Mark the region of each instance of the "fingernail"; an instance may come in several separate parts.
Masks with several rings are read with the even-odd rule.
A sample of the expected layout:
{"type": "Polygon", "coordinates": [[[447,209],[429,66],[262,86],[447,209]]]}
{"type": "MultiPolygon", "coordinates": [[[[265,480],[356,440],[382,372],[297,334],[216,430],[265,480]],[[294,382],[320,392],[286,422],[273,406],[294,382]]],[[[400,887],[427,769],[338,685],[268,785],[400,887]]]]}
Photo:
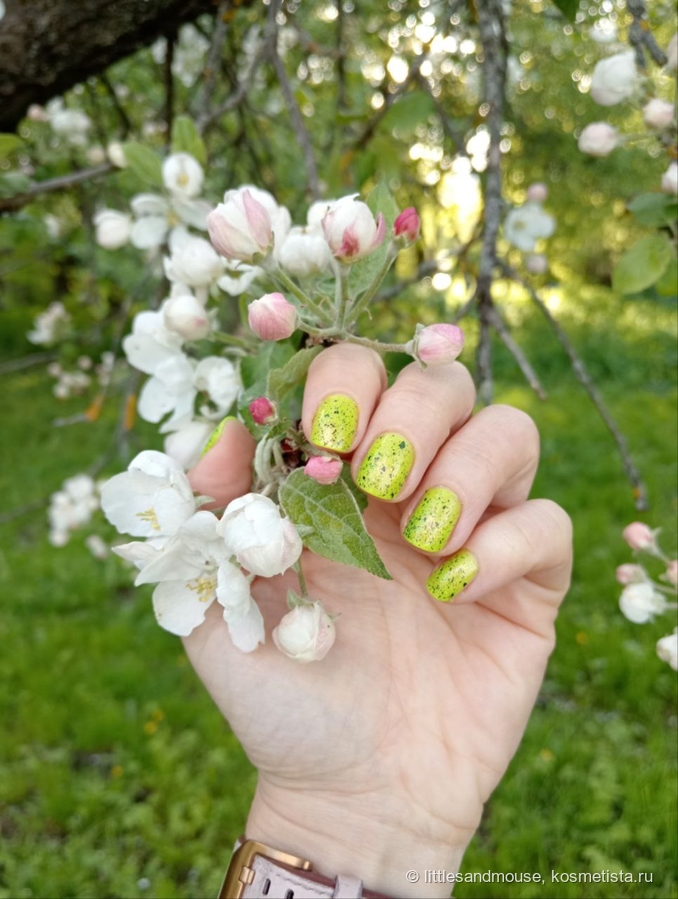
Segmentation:
{"type": "Polygon", "coordinates": [[[412,444],[399,433],[385,433],[375,439],[361,465],[355,482],[363,491],[380,499],[395,499],[400,492],[414,463],[414,450],[412,444]]]}
{"type": "Polygon", "coordinates": [[[436,599],[443,602],[451,601],[469,585],[475,578],[479,570],[477,559],[468,549],[462,549],[446,560],[434,570],[426,582],[426,586],[430,594],[436,599]]]}
{"type": "Polygon", "coordinates": [[[435,487],[426,491],[408,521],[402,536],[412,545],[419,549],[430,552],[438,552],[443,548],[449,539],[459,518],[461,511],[461,503],[458,496],[452,491],[443,487],[435,487]]]}
{"type": "Polygon", "coordinates": [[[223,432],[225,425],[230,421],[235,420],[235,416],[227,416],[220,422],[211,434],[201,453],[201,458],[205,456],[207,452],[214,447],[219,440],[223,432]]]}
{"type": "Polygon", "coordinates": [[[359,414],[358,404],[351,397],[340,394],[336,394],[327,397],[320,403],[313,422],[310,441],[320,447],[340,453],[345,453],[349,451],[354,441],[357,430],[359,414]]]}

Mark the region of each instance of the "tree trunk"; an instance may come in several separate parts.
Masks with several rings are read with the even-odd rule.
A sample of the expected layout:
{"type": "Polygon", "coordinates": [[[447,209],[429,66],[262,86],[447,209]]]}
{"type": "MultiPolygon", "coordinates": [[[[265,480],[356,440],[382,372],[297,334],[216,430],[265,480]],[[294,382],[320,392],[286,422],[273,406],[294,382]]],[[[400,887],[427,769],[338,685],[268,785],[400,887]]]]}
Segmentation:
{"type": "Polygon", "coordinates": [[[13,131],[31,103],[43,103],[150,43],[204,13],[215,13],[216,0],[5,0],[6,12],[0,23],[0,132],[13,131]]]}

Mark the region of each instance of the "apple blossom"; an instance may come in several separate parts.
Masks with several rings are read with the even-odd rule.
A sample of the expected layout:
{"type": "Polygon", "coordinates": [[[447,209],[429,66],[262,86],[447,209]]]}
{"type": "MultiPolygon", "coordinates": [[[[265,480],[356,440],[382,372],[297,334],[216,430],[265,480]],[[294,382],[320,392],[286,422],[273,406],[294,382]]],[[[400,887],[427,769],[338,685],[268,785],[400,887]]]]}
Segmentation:
{"type": "Polygon", "coordinates": [[[657,641],[656,650],[658,657],[663,661],[667,662],[673,670],[678,670],[678,628],[675,628],[672,634],[664,636],[657,641]]]}
{"type": "Polygon", "coordinates": [[[385,221],[381,212],[375,218],[368,205],[348,195],[332,204],[322,221],[323,232],[332,253],[339,260],[346,263],[353,262],[372,252],[383,242],[386,232],[385,221]]]}
{"type": "Polygon", "coordinates": [[[50,526],[50,542],[55,546],[63,546],[70,540],[70,532],[89,522],[94,511],[99,508],[100,502],[93,479],[88,474],[79,474],[65,480],[60,490],[51,495],[48,515],[50,526]]]}
{"type": "Polygon", "coordinates": [[[101,490],[101,507],[106,517],[120,532],[140,537],[172,536],[195,512],[195,502],[190,484],[180,465],[164,453],[149,450],[140,452],[130,463],[127,471],[116,475],[105,483],[101,490]]]}
{"type": "Polygon", "coordinates": [[[127,165],[127,162],[122,144],[116,141],[109,143],[106,149],[106,154],[111,164],[118,168],[124,169],[127,165]]]}
{"type": "Polygon", "coordinates": [[[60,301],[54,301],[41,313],[35,318],[33,330],[27,333],[27,339],[31,342],[38,345],[49,345],[54,343],[66,334],[71,324],[71,316],[60,301]]]}
{"type": "Polygon", "coordinates": [[[526,253],[533,252],[539,239],[551,237],[555,229],[555,221],[553,217],[544,211],[539,203],[531,202],[526,202],[523,206],[510,210],[504,222],[504,234],[507,240],[521,251],[526,253]]]}
{"type": "Polygon", "coordinates": [[[252,401],[249,406],[249,410],[254,422],[260,425],[264,425],[272,423],[277,420],[277,411],[275,405],[270,400],[265,397],[259,397],[252,401]]]}
{"type": "Polygon", "coordinates": [[[643,108],[642,113],[645,124],[650,128],[661,130],[667,127],[674,121],[675,115],[675,108],[673,104],[659,98],[652,98],[643,108]]]}
{"type": "Polygon", "coordinates": [[[248,309],[248,319],[249,325],[253,332],[263,340],[277,341],[290,337],[294,332],[297,326],[297,310],[281,293],[276,292],[265,295],[249,304],[248,309]]]}
{"type": "Polygon", "coordinates": [[[672,560],[668,565],[665,574],[666,579],[675,586],[678,586],[678,560],[672,560]]]}
{"type": "Polygon", "coordinates": [[[666,68],[670,71],[675,71],[678,67],[678,34],[676,32],[670,40],[666,48],[666,53],[667,59],[666,68]]]}
{"type": "Polygon", "coordinates": [[[278,260],[281,266],[293,276],[301,278],[319,274],[326,270],[330,265],[332,257],[328,244],[322,234],[308,229],[293,227],[288,233],[278,254],[278,260]]]}
{"type": "Polygon", "coordinates": [[[224,259],[224,263],[225,273],[218,279],[217,284],[219,288],[231,296],[239,296],[248,290],[255,279],[261,275],[263,270],[259,267],[247,265],[246,264],[224,259]]]}
{"type": "Polygon", "coordinates": [[[305,474],[315,480],[320,484],[327,485],[335,483],[339,478],[342,472],[343,464],[341,460],[322,456],[312,456],[308,461],[304,469],[305,474]]]}
{"type": "Polygon", "coordinates": [[[180,464],[184,470],[188,470],[198,462],[204,447],[213,430],[213,422],[195,420],[189,422],[166,436],[164,443],[164,450],[166,454],[180,464]]]}
{"type": "Polygon", "coordinates": [[[652,621],[655,615],[662,613],[666,608],[667,604],[662,594],[656,591],[650,583],[632,583],[626,586],[622,592],[619,602],[620,608],[625,617],[634,623],[641,624],[652,621]]]}
{"type": "Polygon", "coordinates": [[[132,228],[130,241],[137,249],[154,249],[163,245],[175,228],[188,225],[204,231],[208,227],[206,222],[210,207],[206,201],[188,198],[179,194],[172,195],[169,200],[159,194],[143,193],[134,196],[129,203],[136,220],[132,228]]]}
{"type": "Polygon", "coordinates": [[[270,216],[265,207],[253,197],[251,191],[243,189],[226,192],[224,203],[220,204],[208,215],[207,222],[209,234],[213,245],[219,254],[228,258],[252,263],[257,256],[265,256],[270,252],[273,242],[273,234],[270,216]]]}
{"type": "Polygon", "coordinates": [[[546,201],[548,197],[548,186],[542,182],[535,182],[528,186],[526,193],[526,201],[534,203],[542,203],[546,201]]]}
{"type": "Polygon", "coordinates": [[[270,219],[274,245],[274,252],[277,257],[291,227],[291,216],[289,211],[286,207],[279,205],[271,193],[253,185],[248,184],[240,186],[239,191],[247,190],[253,199],[265,209],[270,219]]]}
{"type": "Polygon", "coordinates": [[[107,558],[110,552],[109,546],[105,542],[98,534],[89,534],[85,539],[85,544],[94,558],[101,560],[107,558]]]}
{"type": "Polygon", "coordinates": [[[589,36],[597,43],[602,44],[614,43],[617,39],[618,30],[616,25],[609,19],[605,18],[601,18],[595,22],[588,32],[589,36]]]}
{"type": "Polygon", "coordinates": [[[638,82],[638,75],[636,67],[635,54],[634,50],[628,50],[599,61],[594,68],[591,81],[591,95],[595,102],[603,106],[612,106],[632,96],[636,89],[638,82]]]}
{"type": "Polygon", "coordinates": [[[171,235],[169,243],[172,256],[164,259],[165,274],[170,281],[177,281],[192,287],[209,287],[223,274],[223,263],[209,242],[201,237],[194,236],[182,229],[176,229],[171,235]]]}
{"type": "Polygon", "coordinates": [[[298,560],[302,550],[302,542],[292,522],[281,517],[279,507],[270,499],[262,495],[250,493],[233,501],[228,505],[218,526],[218,531],[223,537],[230,551],[235,554],[239,563],[254,575],[270,577],[283,573],[298,560]]]}
{"type": "Polygon", "coordinates": [[[424,366],[437,366],[451,363],[458,357],[464,347],[464,335],[462,329],[455,325],[441,323],[428,326],[417,325],[414,338],[408,346],[412,355],[424,366]]]}
{"type": "MultiPolygon", "coordinates": [[[[309,208],[307,212],[307,226],[310,231],[322,231],[322,222],[329,209],[338,201],[334,200],[323,200],[314,202],[309,208]]],[[[351,196],[358,196],[357,193],[351,196]]]]}
{"type": "Polygon", "coordinates": [[[666,193],[674,195],[678,195],[678,163],[674,159],[669,165],[667,169],[662,176],[661,183],[661,190],[666,193]]]}
{"type": "Polygon", "coordinates": [[[578,141],[578,148],[582,152],[595,157],[602,158],[607,156],[619,145],[620,137],[617,129],[605,122],[596,122],[588,125],[583,129],[578,141]]]}
{"type": "Polygon", "coordinates": [[[193,198],[199,195],[202,189],[204,178],[204,173],[202,167],[192,155],[184,152],[173,153],[165,159],[162,168],[163,182],[168,191],[183,195],[189,198],[193,198]]]}
{"type": "Polygon", "coordinates": [[[325,611],[321,603],[317,601],[312,603],[302,603],[287,613],[273,632],[273,640],[278,649],[293,660],[303,663],[318,661],[325,657],[335,642],[336,632],[333,620],[325,611]]]}
{"type": "Polygon", "coordinates": [[[175,332],[168,329],[165,325],[163,311],[156,311],[144,310],[135,316],[132,323],[132,331],[122,341],[123,350],[130,365],[148,374],[153,374],[160,363],[179,354],[181,350],[182,338],[175,332]]]}
{"type": "Polygon", "coordinates": [[[50,125],[55,134],[59,137],[74,145],[84,145],[86,141],[86,136],[92,124],[91,120],[86,114],[79,110],[69,109],[62,107],[57,107],[55,111],[50,113],[50,125]]]}
{"type": "Polygon", "coordinates": [[[396,237],[401,237],[408,245],[416,241],[419,237],[421,225],[419,215],[414,207],[408,207],[399,214],[394,223],[393,230],[396,237]]]}
{"type": "Polygon", "coordinates": [[[241,388],[240,378],[237,369],[229,359],[213,356],[202,358],[197,365],[194,376],[195,387],[200,391],[204,391],[217,409],[213,411],[204,405],[200,411],[205,417],[222,419],[237,398],[241,388]]]}
{"type": "Polygon", "coordinates": [[[188,341],[201,339],[207,336],[211,329],[210,319],[202,303],[190,292],[169,298],[163,305],[162,309],[165,326],[170,330],[175,332],[188,341]]]}
{"type": "Polygon", "coordinates": [[[93,220],[95,227],[95,235],[97,243],[105,249],[116,250],[125,245],[130,237],[132,224],[130,216],[115,210],[104,209],[96,213],[93,220]]]}
{"type": "Polygon", "coordinates": [[[648,551],[656,548],[655,533],[645,524],[641,522],[633,522],[624,529],[622,535],[627,544],[634,550],[643,550],[648,551]]]}
{"type": "Polygon", "coordinates": [[[152,375],[145,383],[140,391],[138,403],[138,414],[143,420],[157,424],[171,412],[170,418],[163,424],[162,431],[171,431],[192,419],[197,391],[194,383],[195,373],[195,362],[183,353],[177,353],[170,356],[156,366],[152,375]]]}
{"type": "Polygon", "coordinates": [[[537,274],[540,275],[545,273],[548,269],[548,258],[543,254],[537,254],[533,253],[525,256],[525,266],[527,270],[533,274],[537,274]]]}
{"type": "Polygon", "coordinates": [[[618,583],[625,585],[633,583],[640,583],[648,580],[647,576],[642,566],[636,564],[626,563],[617,567],[616,572],[616,579],[618,583]]]}

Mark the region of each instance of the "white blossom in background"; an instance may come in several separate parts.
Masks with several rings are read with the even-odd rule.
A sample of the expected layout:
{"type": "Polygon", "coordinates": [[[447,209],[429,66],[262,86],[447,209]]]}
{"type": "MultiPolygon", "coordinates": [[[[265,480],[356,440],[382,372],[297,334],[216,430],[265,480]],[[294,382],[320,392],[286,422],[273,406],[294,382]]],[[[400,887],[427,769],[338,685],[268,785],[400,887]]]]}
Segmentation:
{"type": "Polygon", "coordinates": [[[65,545],[69,541],[71,532],[81,527],[89,522],[94,511],[99,508],[99,498],[94,480],[88,474],[80,474],[66,480],[59,491],[52,494],[48,511],[50,530],[49,539],[52,545],[60,547],[65,545]]]}
{"type": "Polygon", "coordinates": [[[635,623],[642,624],[652,621],[655,615],[660,614],[666,610],[667,604],[662,594],[655,590],[651,583],[640,582],[638,583],[631,583],[624,588],[620,597],[619,603],[621,611],[627,619],[635,623]]]}
{"type": "Polygon", "coordinates": [[[176,228],[169,237],[170,256],[164,258],[164,267],[167,278],[173,282],[179,282],[190,287],[199,288],[207,288],[213,285],[223,273],[223,266],[222,261],[210,243],[203,238],[192,235],[187,231],[181,228],[176,228]]]}
{"type": "Polygon", "coordinates": [[[628,50],[599,61],[593,69],[591,84],[591,95],[595,102],[603,106],[610,106],[615,105],[630,97],[635,93],[639,80],[636,64],[634,50],[628,50]]]}
{"type": "Polygon", "coordinates": [[[673,670],[678,670],[678,628],[675,628],[672,634],[663,637],[659,639],[656,645],[656,651],[659,658],[670,665],[673,670]]]}
{"type": "Polygon", "coordinates": [[[110,163],[116,167],[122,169],[127,166],[127,162],[122,144],[116,141],[109,143],[106,149],[106,155],[110,163]]]}
{"type": "Polygon", "coordinates": [[[185,231],[187,225],[202,231],[207,231],[207,217],[212,207],[206,200],[191,198],[181,193],[175,192],[166,197],[152,193],[137,194],[130,200],[130,206],[135,219],[129,240],[137,249],[156,249],[164,244],[175,229],[180,228],[185,231]]]}
{"type": "Polygon", "coordinates": [[[107,558],[110,553],[110,549],[108,545],[98,534],[89,534],[85,539],[85,544],[88,549],[94,558],[101,560],[107,558]]]}
{"type": "Polygon", "coordinates": [[[327,654],[335,642],[336,632],[334,622],[324,609],[320,601],[304,603],[297,606],[287,613],[273,632],[273,640],[278,649],[293,660],[304,663],[322,660],[327,654]]]}
{"type": "Polygon", "coordinates": [[[540,203],[526,202],[523,206],[510,210],[504,222],[504,235],[508,241],[521,251],[527,253],[531,253],[535,250],[538,240],[548,238],[555,232],[555,219],[543,210],[540,203]]]}
{"type": "Polygon", "coordinates": [[[218,530],[234,553],[240,564],[253,574],[265,577],[271,577],[283,573],[298,560],[302,550],[302,542],[292,522],[282,517],[278,506],[270,499],[261,495],[250,493],[233,501],[228,505],[218,526],[218,530]]]}
{"type": "Polygon", "coordinates": [[[57,382],[53,387],[53,393],[58,399],[62,400],[67,399],[74,395],[80,395],[90,386],[92,378],[83,371],[74,370],[70,371],[64,370],[59,362],[53,362],[48,365],[47,370],[49,375],[55,378],[57,382]]]}
{"type": "Polygon", "coordinates": [[[62,98],[56,98],[47,105],[46,109],[50,126],[57,137],[74,146],[84,146],[87,142],[87,134],[92,124],[91,120],[85,113],[80,110],[65,108],[62,98]]]}
{"type": "Polygon", "coordinates": [[[617,40],[618,32],[616,24],[607,18],[601,18],[595,22],[588,32],[590,38],[597,43],[602,44],[609,44],[613,43],[617,40]]]}
{"type": "Polygon", "coordinates": [[[256,266],[251,266],[241,262],[229,260],[224,258],[224,274],[217,280],[217,286],[230,296],[239,296],[246,292],[257,278],[263,274],[263,270],[256,266]]]}
{"type": "Polygon", "coordinates": [[[652,98],[642,109],[644,123],[650,128],[658,130],[662,130],[671,125],[675,118],[675,105],[669,102],[658,98],[652,98]]]}
{"type": "Polygon", "coordinates": [[[204,180],[204,173],[202,167],[193,156],[184,152],[169,155],[162,165],[162,172],[164,185],[171,194],[177,194],[190,199],[197,197],[201,192],[204,180]]]}
{"type": "MultiPolygon", "coordinates": [[[[203,73],[206,62],[206,54],[209,47],[209,41],[190,23],[182,26],[179,31],[178,38],[173,47],[172,74],[176,77],[187,87],[192,87],[203,73]]],[[[151,47],[151,51],[154,61],[159,64],[164,63],[166,56],[167,43],[165,38],[160,38],[151,47]]]]}
{"type": "Polygon", "coordinates": [[[578,147],[581,152],[594,157],[601,158],[608,156],[620,143],[620,136],[617,129],[605,122],[596,122],[588,125],[583,129],[578,141],[578,147]]]}
{"type": "Polygon", "coordinates": [[[68,332],[71,322],[71,317],[61,302],[55,301],[50,304],[47,309],[36,317],[33,330],[27,333],[27,339],[34,344],[48,346],[58,341],[68,332]]]}
{"type": "Polygon", "coordinates": [[[93,221],[95,228],[95,235],[97,243],[105,249],[116,250],[128,243],[132,228],[132,220],[129,215],[110,209],[103,209],[95,214],[93,221]]]}
{"type": "Polygon", "coordinates": [[[673,195],[678,195],[678,163],[674,160],[669,165],[667,169],[662,176],[661,183],[661,190],[666,193],[673,195]]]}

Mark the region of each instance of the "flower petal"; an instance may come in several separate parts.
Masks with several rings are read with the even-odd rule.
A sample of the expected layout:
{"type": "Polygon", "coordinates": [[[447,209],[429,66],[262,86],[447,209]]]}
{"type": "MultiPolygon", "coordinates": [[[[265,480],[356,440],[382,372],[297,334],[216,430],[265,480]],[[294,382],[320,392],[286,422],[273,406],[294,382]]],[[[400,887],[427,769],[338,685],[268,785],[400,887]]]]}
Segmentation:
{"type": "Polygon", "coordinates": [[[256,649],[258,645],[265,643],[265,632],[263,618],[257,605],[252,599],[247,615],[235,622],[227,622],[230,636],[235,647],[243,652],[251,652],[256,649]]]}
{"type": "Polygon", "coordinates": [[[214,596],[202,598],[203,594],[192,584],[181,581],[170,581],[159,584],[155,589],[153,595],[153,603],[156,619],[160,626],[172,633],[181,636],[187,636],[198,626],[204,622],[207,610],[214,600],[214,596]]]}

